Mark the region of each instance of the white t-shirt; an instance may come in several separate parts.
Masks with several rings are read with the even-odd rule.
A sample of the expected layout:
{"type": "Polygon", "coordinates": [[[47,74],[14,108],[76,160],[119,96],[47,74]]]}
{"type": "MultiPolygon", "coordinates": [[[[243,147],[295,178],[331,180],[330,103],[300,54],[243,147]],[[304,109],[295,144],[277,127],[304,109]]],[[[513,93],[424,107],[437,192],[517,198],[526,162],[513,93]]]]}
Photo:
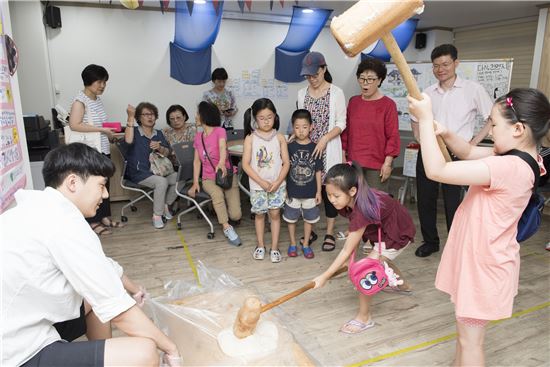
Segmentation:
{"type": "Polygon", "coordinates": [[[424,90],[424,92],[429,95],[432,101],[432,107],[435,121],[444,125],[451,131],[468,141],[472,139],[475,127],[476,117],[479,114],[485,119],[489,116],[492,108],[493,102],[484,88],[476,82],[460,78],[458,75],[453,86],[450,90],[444,91],[437,82],[424,90]]]}
{"type": "Polygon", "coordinates": [[[136,304],[124,289],[121,280],[122,268],[115,262],[105,256],[98,237],[92,230],[77,207],[57,190],[49,187],[42,191],[19,190],[15,195],[18,206],[0,215],[2,284],[1,334],[3,354],[2,365],[15,366],[23,364],[46,346],[61,339],[52,324],[79,317],[79,311],[84,298],[89,302],[98,318],[103,322],[109,321],[136,304]]]}

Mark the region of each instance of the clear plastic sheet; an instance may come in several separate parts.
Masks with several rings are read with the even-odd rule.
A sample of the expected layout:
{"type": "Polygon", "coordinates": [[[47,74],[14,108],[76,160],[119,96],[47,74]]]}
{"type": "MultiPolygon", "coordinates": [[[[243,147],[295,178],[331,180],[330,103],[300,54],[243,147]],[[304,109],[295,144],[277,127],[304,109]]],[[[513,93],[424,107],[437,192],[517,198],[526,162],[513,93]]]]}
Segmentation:
{"type": "Polygon", "coordinates": [[[247,296],[259,296],[254,289],[245,287],[240,281],[221,271],[213,268],[208,268],[199,260],[197,267],[201,287],[195,281],[173,280],[166,283],[165,287],[167,295],[148,300],[145,307],[157,326],[171,338],[177,345],[183,360],[183,364],[187,366],[207,365],[211,366],[222,365],[243,366],[247,365],[260,366],[307,366],[316,364],[297,342],[289,330],[283,326],[276,313],[268,312],[261,315],[260,322],[269,321],[276,325],[278,333],[277,349],[263,356],[247,357],[230,357],[223,352],[218,344],[218,335],[223,329],[232,328],[237,313],[247,296]]]}

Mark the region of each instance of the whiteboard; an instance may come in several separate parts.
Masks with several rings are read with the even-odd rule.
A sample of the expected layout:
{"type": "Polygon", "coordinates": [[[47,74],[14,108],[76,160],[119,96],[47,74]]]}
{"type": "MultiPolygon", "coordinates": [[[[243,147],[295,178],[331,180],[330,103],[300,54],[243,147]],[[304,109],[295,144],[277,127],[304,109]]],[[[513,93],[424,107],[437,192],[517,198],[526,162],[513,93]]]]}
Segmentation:
{"type": "MultiPolygon", "coordinates": [[[[509,91],[513,65],[513,59],[496,59],[492,60],[461,60],[456,72],[461,78],[476,81],[486,89],[490,97],[494,100],[509,91]]],[[[408,110],[406,97],[408,93],[395,64],[390,63],[386,64],[388,72],[385,80],[380,89],[383,94],[391,98],[396,102],[399,116],[399,129],[403,131],[411,131],[410,120],[408,110]]],[[[421,91],[438,81],[433,75],[431,62],[408,63],[421,91]]],[[[477,133],[483,125],[483,117],[477,116],[476,126],[473,133],[477,133]]]]}

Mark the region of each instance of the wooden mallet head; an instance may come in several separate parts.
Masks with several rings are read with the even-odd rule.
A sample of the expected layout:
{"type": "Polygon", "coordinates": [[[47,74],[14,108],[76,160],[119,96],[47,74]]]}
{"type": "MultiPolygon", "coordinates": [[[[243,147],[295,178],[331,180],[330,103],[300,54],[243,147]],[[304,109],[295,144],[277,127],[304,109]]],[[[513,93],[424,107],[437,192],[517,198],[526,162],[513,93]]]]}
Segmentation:
{"type": "Polygon", "coordinates": [[[234,334],[237,338],[242,339],[249,336],[253,334],[260,317],[261,311],[261,304],[260,300],[256,297],[247,297],[243,305],[239,310],[235,321],[233,326],[233,330],[234,334]]]}
{"type": "Polygon", "coordinates": [[[346,54],[351,57],[355,56],[377,40],[389,33],[400,24],[414,15],[423,12],[423,0],[360,0],[338,17],[334,17],[330,26],[331,31],[336,40],[346,54]]]}
{"type": "MultiPolygon", "coordinates": [[[[422,96],[412,73],[397,43],[391,33],[394,28],[415,14],[420,14],[424,9],[423,0],[360,0],[341,15],[334,18],[331,23],[331,32],[345,53],[352,58],[378,39],[382,40],[396,65],[401,75],[408,92],[413,98],[421,100],[422,96]]],[[[437,141],[442,154],[447,162],[452,161],[449,153],[441,137],[437,135],[437,141]]]]}

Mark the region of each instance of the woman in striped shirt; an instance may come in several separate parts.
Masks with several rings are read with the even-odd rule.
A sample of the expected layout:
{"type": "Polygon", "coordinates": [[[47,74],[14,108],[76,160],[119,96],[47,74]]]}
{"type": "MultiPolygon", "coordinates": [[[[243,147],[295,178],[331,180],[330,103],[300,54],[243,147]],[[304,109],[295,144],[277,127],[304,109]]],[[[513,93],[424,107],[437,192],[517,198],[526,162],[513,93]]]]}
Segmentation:
{"type": "MultiPolygon", "coordinates": [[[[81,90],[74,99],[71,108],[69,122],[71,130],[79,132],[101,132],[101,153],[110,157],[110,141],[114,137],[112,129],[102,127],[103,123],[107,121],[107,116],[102,101],[99,96],[104,93],[109,76],[107,70],[101,66],[92,64],[85,67],[81,74],[85,90],[81,90]]],[[[111,214],[110,207],[110,202],[108,198],[103,200],[94,217],[87,219],[95,233],[99,235],[112,233],[108,227],[123,227],[122,223],[113,221],[109,218],[111,214]]]]}

